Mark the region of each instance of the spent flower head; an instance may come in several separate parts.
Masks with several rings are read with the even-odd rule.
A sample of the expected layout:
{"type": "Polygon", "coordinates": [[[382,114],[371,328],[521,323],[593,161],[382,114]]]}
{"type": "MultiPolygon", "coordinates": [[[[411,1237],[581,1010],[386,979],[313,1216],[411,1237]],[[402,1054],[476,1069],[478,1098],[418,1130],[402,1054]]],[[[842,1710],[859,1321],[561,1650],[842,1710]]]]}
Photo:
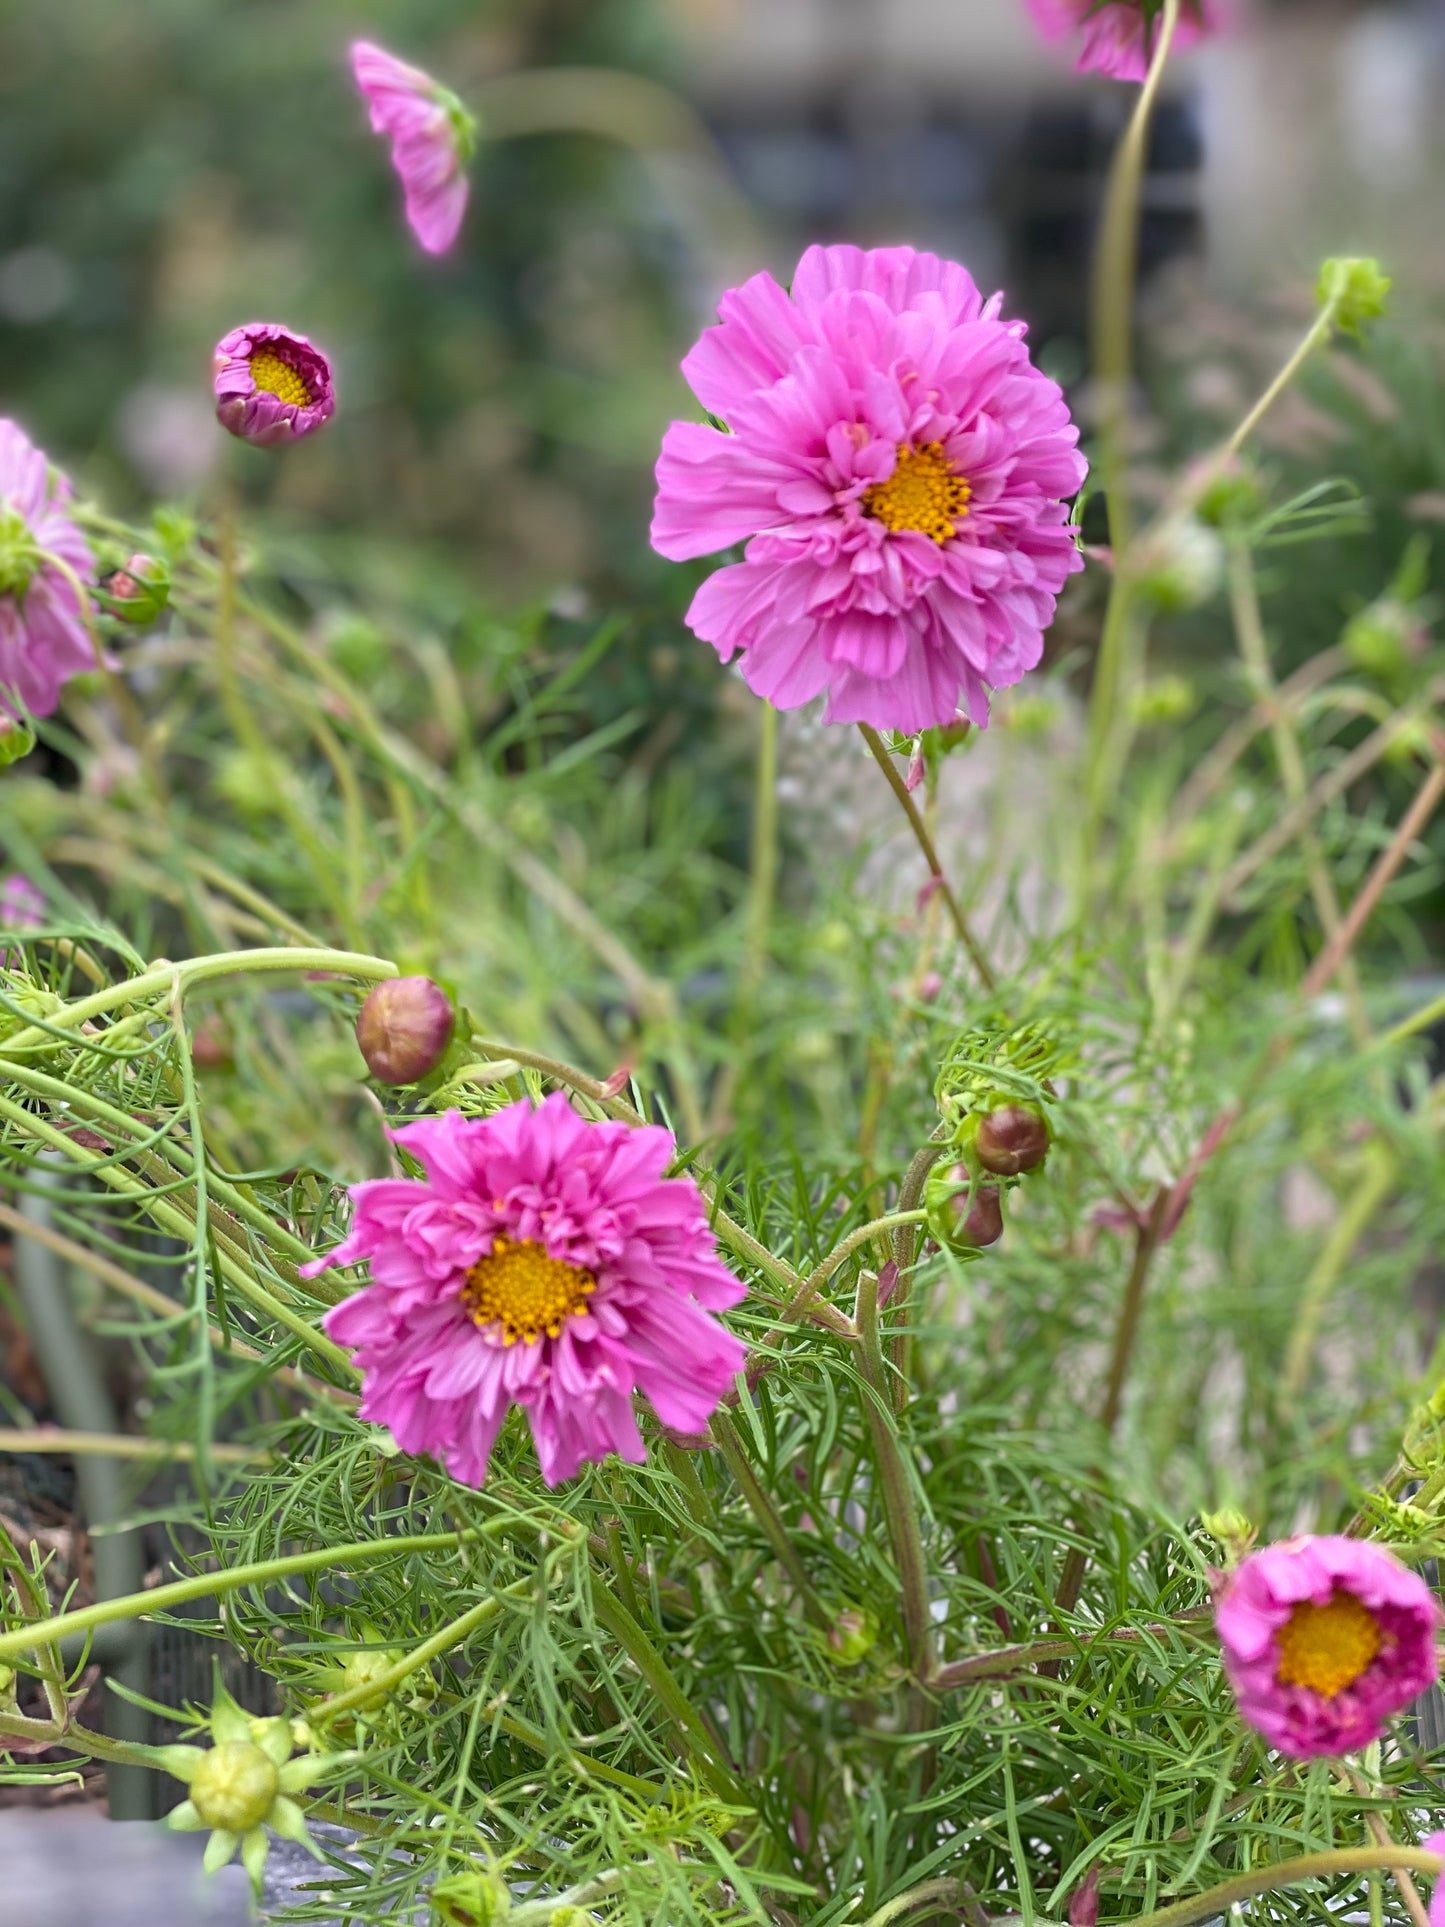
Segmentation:
{"type": "Polygon", "coordinates": [[[953,722],[961,704],[975,725],[988,722],[988,691],[1016,683],[1037,661],[1065,579],[1082,567],[1067,509],[1086,472],[1062,391],[1031,364],[1021,324],[1000,319],[1001,295],[985,302],[964,267],[905,246],[867,251],[840,245],[807,249],[787,293],[765,272],[722,297],[719,325],[706,331],[681,365],[699,401],[727,427],[674,421],[662,441],[652,543],[667,558],[683,561],[747,542],[744,559],[717,570],[699,589],[685,619],[727,661],[740,654],[744,681],[783,710],[827,694],[826,719],[909,733],[953,722]]]}
{"type": "Polygon", "coordinates": [[[476,148],[476,123],[455,94],[420,69],[403,62],[372,43],[359,41],[351,47],[351,64],[356,83],[368,105],[372,130],[390,138],[392,160],[403,186],[407,220],[423,249],[435,255],[444,252],[453,245],[464,217],[469,191],[465,170],[476,148]]]}
{"type": "Polygon", "coordinates": [[[245,1713],[223,1689],[217,1689],[208,1723],[214,1744],[208,1748],[172,1744],[155,1750],[158,1765],[188,1786],[188,1797],[168,1815],[167,1825],[178,1831],[212,1830],[202,1864],[212,1873],[229,1862],[238,1848],[254,1889],[259,1894],[268,1847],[267,1829],[320,1855],[306,1828],[303,1811],[292,1797],[340,1756],[303,1755],[293,1758],[291,1723],[283,1719],[255,1719],[245,1713]]]}
{"type": "Polygon", "coordinates": [[[1321,309],[1332,312],[1334,325],[1345,332],[1360,336],[1366,323],[1379,318],[1385,314],[1393,281],[1382,270],[1378,261],[1371,257],[1330,257],[1321,266],[1316,292],[1321,309]]]}

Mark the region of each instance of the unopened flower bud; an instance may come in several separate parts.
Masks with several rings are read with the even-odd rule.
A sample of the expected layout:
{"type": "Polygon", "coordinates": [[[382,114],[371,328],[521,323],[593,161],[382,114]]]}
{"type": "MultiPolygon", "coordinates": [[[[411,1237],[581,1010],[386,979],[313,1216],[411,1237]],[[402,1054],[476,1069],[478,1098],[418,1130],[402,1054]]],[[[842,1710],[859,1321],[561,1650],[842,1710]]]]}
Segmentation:
{"type": "Polygon", "coordinates": [[[876,1644],[879,1628],[877,1618],[865,1608],[849,1607],[839,1612],[825,1636],[829,1655],[841,1666],[857,1665],[876,1644]]]}
{"type": "Polygon", "coordinates": [[[405,1655],[396,1650],[372,1650],[354,1653],[347,1658],[343,1670],[342,1691],[348,1694],[365,1688],[364,1695],[355,1702],[359,1711],[374,1708],[385,1702],[388,1689],[381,1683],[405,1655]]]}
{"type": "Polygon", "coordinates": [[[1008,1104],[984,1116],[978,1124],[975,1146],[977,1158],[984,1169],[1001,1176],[1012,1176],[1031,1171],[1043,1163],[1050,1147],[1050,1134],[1044,1119],[1034,1110],[1020,1104],[1008,1104]]]}
{"type": "Polygon", "coordinates": [[[1185,677],[1171,674],[1159,677],[1145,683],[1132,693],[1129,702],[1129,713],[1132,720],[1142,726],[1176,723],[1186,720],[1198,706],[1198,695],[1193,683],[1185,677]]]}
{"type": "Polygon", "coordinates": [[[1071,1927],[1096,1927],[1099,1913],[1099,1868],[1097,1863],[1090,1867],[1084,1881],[1072,1892],[1068,1907],[1068,1919],[1071,1927]]]}
{"type": "Polygon", "coordinates": [[[990,1182],[978,1183],[969,1166],[961,1162],[948,1166],[936,1165],[928,1180],[924,1198],[929,1233],[943,1246],[965,1258],[996,1242],[1004,1230],[999,1187],[990,1182]]]}
{"type": "Polygon", "coordinates": [[[1428,636],[1409,607],[1388,595],[1373,602],[1353,616],[1346,625],[1340,640],[1353,666],[1362,673],[1390,686],[1406,680],[1413,661],[1428,649],[1428,636]]]}
{"type": "Polygon", "coordinates": [[[131,556],[124,566],[112,575],[107,586],[108,594],[112,601],[111,613],[126,623],[141,626],[154,622],[169,603],[171,585],[170,570],[165,561],[143,553],[131,556]]]}
{"type": "Polygon", "coordinates": [[[1225,1506],[1214,1512],[1202,1513],[1201,1520],[1204,1530],[1224,1548],[1227,1566],[1233,1567],[1251,1550],[1259,1531],[1239,1508],[1225,1506]]]}
{"type": "Polygon", "coordinates": [[[269,1755],[259,1746],[244,1740],[215,1745],[200,1759],[190,1783],[190,1799],[205,1826],[237,1835],[266,1822],[280,1788],[279,1770],[269,1755]]]}
{"type": "Polygon", "coordinates": [[[1333,309],[1335,325],[1345,332],[1360,335],[1365,323],[1384,315],[1392,282],[1383,272],[1374,258],[1333,257],[1323,262],[1317,285],[1317,297],[1322,309],[1333,309]]]}
{"type": "MultiPolygon", "coordinates": [[[[980,1185],[962,1217],[956,1234],[960,1242],[981,1249],[991,1246],[1002,1237],[1004,1228],[999,1188],[993,1185],[980,1185]]],[[[958,1166],[954,1171],[966,1174],[966,1167],[958,1166]]],[[[959,1202],[960,1206],[967,1203],[966,1194],[959,1202]]]]}
{"type": "Polygon", "coordinates": [[[395,978],[375,985],[362,1004],[356,1023],[357,1041],[372,1077],[392,1087],[413,1084],[429,1075],[441,1063],[451,1039],[455,1021],[453,1006],[438,985],[425,976],[395,978]]]}
{"type": "Polygon", "coordinates": [[[35,748],[37,738],[34,726],[26,719],[0,714],[0,768],[4,768],[24,758],[35,748]]]}
{"type": "Polygon", "coordinates": [[[430,1893],[434,1921],[440,1927],[489,1927],[505,1918],[511,1908],[511,1896],[506,1886],[495,1875],[478,1871],[455,1875],[436,1882],[430,1893]]]}
{"type": "Polygon", "coordinates": [[[1156,608],[1167,613],[1182,613],[1200,608],[1211,600],[1223,580],[1224,550],[1221,537],[1199,520],[1191,518],[1171,522],[1141,560],[1139,587],[1156,608]]]}

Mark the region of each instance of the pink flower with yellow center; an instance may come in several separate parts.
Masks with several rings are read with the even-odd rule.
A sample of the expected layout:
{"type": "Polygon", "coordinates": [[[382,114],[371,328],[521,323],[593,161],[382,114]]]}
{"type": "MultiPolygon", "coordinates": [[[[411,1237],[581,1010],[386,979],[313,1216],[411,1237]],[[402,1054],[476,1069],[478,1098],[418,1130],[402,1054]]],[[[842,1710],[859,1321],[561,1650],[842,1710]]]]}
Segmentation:
{"type": "Polygon", "coordinates": [[[331,367],[325,355],[303,336],[279,324],[256,322],[233,329],[218,343],[214,357],[214,389],[217,419],[231,434],[263,447],[297,440],[324,426],[336,411],[331,367]]]}
{"type": "Polygon", "coordinates": [[[465,170],[475,150],[476,124],[455,95],[422,70],[406,64],[372,43],[361,41],[350,48],[354,78],[368,105],[372,130],[390,138],[392,162],[402,182],[408,223],[425,251],[443,253],[456,241],[470,192],[465,170]]]}
{"type": "Polygon", "coordinates": [[[1228,1675],[1243,1717],[1281,1752],[1298,1759],[1343,1754],[1378,1740],[1387,1720],[1438,1679],[1437,1635],[1445,1619],[1427,1584],[1380,1546],[1335,1534],[1288,1539],[1248,1555],[1223,1584],[1215,1612],[1228,1675]]]}
{"type": "MultiPolygon", "coordinates": [[[[1146,77],[1162,14],[1162,0],[1026,0],[1039,31],[1052,40],[1078,34],[1082,36],[1076,66],[1079,71],[1095,71],[1116,79],[1141,81],[1146,77]]],[[[1221,0],[1182,0],[1181,12],[1170,50],[1181,51],[1218,27],[1221,0]]]]}
{"type": "Polygon", "coordinates": [[[55,711],[63,684],[76,673],[98,666],[83,603],[84,586],[95,579],[90,546],[67,511],[72,486],[12,420],[0,419],[0,717],[17,717],[21,708],[41,717],[55,711]]]}
{"type": "Polygon", "coordinates": [[[726,427],[674,421],[662,441],[652,543],[674,561],[747,544],[743,560],[720,568],[699,589],[685,619],[727,661],[739,653],[745,681],[783,710],[827,693],[827,722],[859,722],[907,733],[952,722],[961,705],[979,726],[988,720],[988,689],[1010,686],[1037,664],[1063,581],[1082,565],[1067,509],[1086,472],[1061,389],[1031,365],[1022,324],[1000,319],[1001,296],[986,303],[962,266],[906,247],[868,251],[841,246],[809,248],[787,293],[765,272],[722,297],[719,317],[681,364],[695,395],[726,427]]]}
{"type": "Polygon", "coordinates": [[[545,1481],[552,1486],[611,1452],[637,1464],[646,1457],[632,1401],[638,1390],[666,1426],[699,1433],[744,1362],[744,1345],[708,1313],[736,1305],[746,1289],[720,1261],[701,1194],[691,1179],[664,1176],[677,1148],[663,1129],[583,1120],[558,1093],[535,1109],[522,1101],[481,1120],[453,1112],[409,1124],[391,1134],[426,1170],[425,1180],[381,1179],[353,1186],[354,1217],[348,1238],[307,1273],[367,1258],[371,1282],[326,1314],[330,1336],[354,1349],[363,1378],[362,1417],[388,1427],[404,1451],[433,1453],[463,1483],[481,1485],[499,1428],[513,1404],[525,1409],[545,1481]]]}

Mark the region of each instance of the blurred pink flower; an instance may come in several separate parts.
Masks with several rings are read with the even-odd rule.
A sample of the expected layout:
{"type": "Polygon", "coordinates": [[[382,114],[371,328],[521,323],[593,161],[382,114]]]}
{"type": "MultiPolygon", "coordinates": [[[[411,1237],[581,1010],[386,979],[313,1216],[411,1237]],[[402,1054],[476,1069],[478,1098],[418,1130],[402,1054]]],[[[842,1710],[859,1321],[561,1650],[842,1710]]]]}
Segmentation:
{"type": "Polygon", "coordinates": [[[463,220],[469,191],[465,170],[475,148],[475,124],[456,96],[421,70],[404,63],[370,42],[358,41],[350,49],[355,81],[368,103],[372,130],[390,138],[392,159],[403,185],[407,220],[425,251],[441,254],[453,245],[463,220]]]}
{"type": "Polygon", "coordinates": [[[1386,1720],[1431,1685],[1440,1673],[1435,1640],[1445,1618],[1426,1583],[1381,1546],[1337,1534],[1288,1539],[1248,1555],[1224,1583],[1215,1614],[1227,1671],[1243,1717],[1273,1746],[1293,1759],[1335,1755],[1363,1747],[1381,1736],[1386,1720]]]}
{"type": "Polygon", "coordinates": [[[525,1408],[545,1480],[551,1486],[612,1451],[637,1464],[645,1457],[631,1398],[636,1387],[667,1427],[699,1434],[744,1360],[744,1346],[708,1313],[737,1303],[746,1290],[718,1258],[704,1202],[692,1179],[663,1177],[677,1147],[664,1129],[582,1120],[559,1093],[534,1110],[525,1100],[481,1120],[452,1112],[406,1125],[391,1136],[426,1167],[426,1180],[373,1180],[353,1187],[354,1219],[348,1239],[307,1273],[368,1258],[372,1282],[327,1313],[324,1326],[338,1342],[355,1348],[363,1379],[362,1417],[389,1427],[404,1451],[434,1453],[462,1483],[482,1484],[493,1443],[511,1404],[525,1408]]]}
{"type": "Polygon", "coordinates": [[[87,541],[64,509],[72,494],[70,483],[12,420],[0,419],[0,715],[18,716],[17,703],[40,717],[54,712],[63,683],[78,672],[97,667],[94,649],[86,624],[81,585],[94,579],[93,561],[87,541]]]}
{"type": "MultiPolygon", "coordinates": [[[[1116,79],[1142,81],[1146,76],[1160,14],[1158,0],[1147,6],[1135,0],[1067,0],[1025,0],[1037,26],[1048,39],[1059,39],[1081,32],[1082,42],[1076,64],[1079,71],[1096,71],[1116,79]]],[[[1184,0],[1171,51],[1182,50],[1217,28],[1220,0],[1184,0]]]]}
{"type": "Polygon", "coordinates": [[[278,324],[257,322],[233,329],[218,343],[214,357],[214,389],[217,419],[231,434],[261,447],[296,440],[322,427],[334,415],[335,401],[331,369],[327,358],[305,337],[278,324]]]}
{"type": "MultiPolygon", "coordinates": [[[[1436,1877],[1428,1910],[1430,1927],[1445,1927],[1445,1872],[1436,1877]]],[[[1423,1850],[1445,1856],[1445,1831],[1437,1831],[1425,1837],[1421,1843],[1423,1850]]]]}
{"type": "Polygon", "coordinates": [[[681,365],[696,395],[728,428],[675,421],[666,432],[658,465],[653,547],[677,561],[748,543],[744,560],[716,570],[694,597],[686,622],[727,661],[739,650],[748,686],[785,710],[827,692],[827,722],[860,722],[908,733],[952,722],[961,702],[975,724],[988,722],[988,689],[1011,685],[1037,664],[1060,587],[1081,564],[1066,508],[1086,471],[1061,389],[1030,364],[1022,323],[999,319],[1000,295],[986,303],[962,266],[907,247],[876,250],[813,246],[802,257],[789,295],[765,272],[722,297],[719,326],[707,330],[681,365]]]}
{"type": "Polygon", "coordinates": [[[28,877],[21,873],[11,873],[0,878],[0,926],[13,932],[39,928],[44,922],[45,896],[28,877]]]}

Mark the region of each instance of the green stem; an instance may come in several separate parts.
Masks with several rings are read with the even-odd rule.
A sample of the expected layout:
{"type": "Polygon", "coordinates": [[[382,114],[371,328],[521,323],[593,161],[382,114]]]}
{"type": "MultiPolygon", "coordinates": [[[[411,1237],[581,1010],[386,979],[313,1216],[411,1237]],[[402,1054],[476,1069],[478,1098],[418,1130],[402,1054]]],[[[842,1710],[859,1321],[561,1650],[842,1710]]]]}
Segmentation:
{"type": "MultiPolygon", "coordinates": [[[[329,1697],[307,1711],[307,1723],[314,1727],[327,1724],[339,1716],[388,1696],[411,1674],[460,1643],[502,1611],[502,1599],[495,1596],[487,1599],[443,1628],[408,1653],[390,1669],[363,1684],[329,1697]]],[[[532,1589],[533,1582],[529,1579],[506,1590],[514,1596],[523,1596],[532,1589]]]]}
{"type": "Polygon", "coordinates": [[[786,1525],[747,1458],[735,1425],[727,1412],[719,1408],[711,1422],[712,1431],[748,1503],[780,1563],[788,1575],[812,1623],[825,1632],[832,1626],[832,1618],[813,1587],[801,1558],[789,1535],[786,1525]]]}
{"type": "Polygon", "coordinates": [[[919,1686],[931,1680],[934,1670],[934,1648],[926,1562],[916,1498],[900,1446],[888,1396],[887,1372],[881,1345],[876,1276],[866,1271],[860,1281],[857,1320],[860,1338],[860,1361],[866,1388],[863,1405],[877,1463],[886,1518],[900,1579],[901,1607],[911,1673],[919,1686]]]}
{"type": "MultiPolygon", "coordinates": [[[[189,1442],[114,1434],[43,1428],[21,1429],[0,1428],[0,1453],[96,1454],[101,1456],[190,1462],[198,1456],[197,1447],[189,1442]]],[[[266,1450],[212,1443],[208,1455],[219,1462],[252,1463],[273,1458],[266,1450]]]]}
{"type": "Polygon", "coordinates": [[[1105,193],[1094,271],[1091,318],[1099,435],[1098,475],[1106,496],[1113,561],[1113,576],[1091,693],[1085,786],[1086,861],[1080,873],[1087,880],[1094,846],[1112,785],[1118,723],[1132,633],[1135,591],[1128,567],[1133,522],[1128,495],[1126,428],[1133,361],[1133,311],[1136,291],[1140,202],[1151,123],[1180,12],[1180,0],[1165,0],[1150,66],[1128,126],[1113,159],[1105,193]]]}
{"type": "Polygon", "coordinates": [[[946,1906],[956,1904],[961,1884],[954,1878],[941,1878],[922,1883],[897,1896],[877,1910],[863,1923],[863,1927],[886,1927],[888,1923],[905,1913],[936,1902],[946,1906]]]}
{"type": "Polygon", "coordinates": [[[996,988],[996,978],[975,937],[942,867],[933,839],[893,758],[876,730],[866,724],[859,724],[860,731],[870,751],[893,791],[908,821],[916,842],[928,866],[934,887],[943,898],[956,932],[968,953],[985,990],[992,991],[996,988]]]}
{"type": "Polygon", "coordinates": [[[688,1752],[704,1777],[723,1800],[749,1805],[704,1720],[684,1693],[644,1629],[605,1588],[594,1583],[592,1597],[593,1613],[637,1667],[664,1710],[680,1730],[688,1752]]]}
{"type": "Polygon", "coordinates": [[[112,986],[69,1005],[46,1019],[46,1028],[31,1026],[0,1042],[0,1056],[49,1041],[54,1030],[73,1030],[92,1018],[129,1003],[168,992],[177,979],[183,994],[199,982],[229,976],[271,971],[325,971],[370,981],[386,980],[399,974],[397,965],[389,960],[354,952],[300,948],[264,948],[211,955],[179,963],[168,962],[154,966],[140,976],[112,986]]]}
{"type": "Polygon", "coordinates": [[[779,716],[772,704],[764,701],[761,707],[750,864],[751,887],[743,953],[738,975],[731,1052],[720,1076],[713,1106],[714,1131],[726,1127],[743,1065],[749,1053],[758,996],[766,971],[778,866],[778,830],[777,791],[779,716]]]}
{"type": "MultiPolygon", "coordinates": [[[[0,1114],[28,1135],[61,1152],[108,1187],[140,1206],[160,1229],[191,1243],[195,1229],[194,1220],[157,1191],[143,1189],[138,1192],[117,1167],[93,1156],[70,1137],[8,1099],[0,1098],[0,1114]]],[[[216,1270],[259,1310],[280,1324],[331,1365],[354,1379],[356,1374],[349,1354],[259,1284],[241,1265],[216,1246],[216,1270]]]]}
{"type": "Polygon", "coordinates": [[[1135,1918],[1130,1927],[1187,1927],[1217,1915],[1225,1915],[1238,1902],[1291,1885],[1296,1882],[1340,1873],[1365,1872],[1402,1868],[1438,1876],[1445,1864],[1440,1855],[1404,1846],[1375,1846],[1315,1852],[1237,1875],[1185,1901],[1135,1918]]]}
{"type": "Polygon", "coordinates": [[[475,1529],[452,1532],[376,1539],[274,1558],[170,1583],[53,1616],[42,1623],[0,1633],[0,1661],[7,1661],[38,1644],[48,1644],[116,1620],[148,1617],[193,1600],[220,1596],[253,1585],[266,1585],[278,1579],[387,1556],[460,1547],[476,1534],[475,1529]]]}

